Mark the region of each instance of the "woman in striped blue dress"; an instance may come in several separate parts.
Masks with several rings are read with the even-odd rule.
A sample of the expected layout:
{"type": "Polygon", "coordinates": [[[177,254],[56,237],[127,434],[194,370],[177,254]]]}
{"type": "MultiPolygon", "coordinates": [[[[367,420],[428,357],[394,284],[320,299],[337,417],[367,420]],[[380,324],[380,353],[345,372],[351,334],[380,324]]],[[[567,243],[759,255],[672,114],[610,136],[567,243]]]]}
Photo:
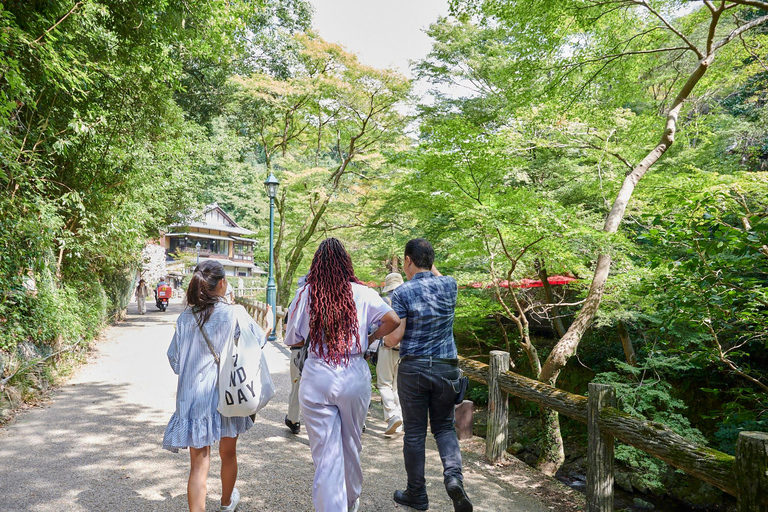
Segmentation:
{"type": "MultiPolygon", "coordinates": [[[[163,448],[176,452],[180,449],[189,448],[191,465],[187,491],[190,512],[204,512],[207,489],[207,477],[210,465],[211,445],[218,440],[221,460],[222,497],[220,511],[235,511],[240,499],[239,491],[234,487],[237,476],[236,444],[238,436],[254,426],[251,417],[222,417],[218,411],[218,366],[202,331],[207,335],[217,355],[221,354],[229,342],[238,338],[241,326],[237,325],[235,309],[243,307],[228,304],[224,297],[227,285],[223,265],[213,260],[206,260],[197,266],[190,281],[186,295],[187,308],[178,318],[175,332],[167,354],[173,371],[178,375],[176,410],[168,424],[163,441],[163,448]]],[[[244,328],[251,329],[263,348],[272,325],[265,334],[254,321],[244,328]]],[[[267,314],[267,318],[271,320],[273,315],[267,314]]]]}

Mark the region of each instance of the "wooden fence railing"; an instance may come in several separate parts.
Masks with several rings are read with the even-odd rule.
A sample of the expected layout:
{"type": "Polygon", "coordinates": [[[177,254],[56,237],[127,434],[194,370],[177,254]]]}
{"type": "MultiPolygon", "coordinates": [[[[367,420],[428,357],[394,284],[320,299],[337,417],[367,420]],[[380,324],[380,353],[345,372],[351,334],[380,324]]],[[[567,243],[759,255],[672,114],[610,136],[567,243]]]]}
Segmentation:
{"type": "MultiPolygon", "coordinates": [[[[264,302],[243,298],[236,298],[236,303],[243,305],[260,326],[265,327],[266,325],[266,316],[268,304],[264,302]]],[[[284,309],[280,306],[277,306],[276,311],[276,320],[274,328],[276,337],[281,340],[283,336],[283,329],[285,313],[284,309]]]]}
{"type": "Polygon", "coordinates": [[[460,366],[469,379],[489,385],[488,434],[486,438],[486,453],[489,459],[498,458],[506,449],[508,432],[506,410],[508,394],[534,402],[587,425],[589,432],[587,490],[588,512],[611,512],[613,508],[613,439],[638,448],[697,478],[710,484],[737,498],[739,512],[768,512],[768,432],[742,432],[739,436],[735,457],[689,441],[662,424],[636,418],[615,408],[614,390],[610,385],[589,384],[589,398],[569,393],[506,370],[504,363],[509,357],[508,352],[492,351],[490,365],[460,357],[460,366]]]}

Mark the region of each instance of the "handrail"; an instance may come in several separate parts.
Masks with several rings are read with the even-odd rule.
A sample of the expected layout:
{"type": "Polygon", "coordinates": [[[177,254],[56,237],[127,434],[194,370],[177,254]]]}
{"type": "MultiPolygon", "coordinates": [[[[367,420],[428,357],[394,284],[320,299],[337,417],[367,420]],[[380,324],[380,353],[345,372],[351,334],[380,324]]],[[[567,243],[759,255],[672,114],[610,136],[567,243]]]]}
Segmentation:
{"type": "MultiPolygon", "coordinates": [[[[598,423],[600,431],[610,435],[626,444],[640,449],[697,478],[741,499],[740,489],[743,470],[739,470],[740,463],[734,456],[697,444],[679,435],[663,424],[636,418],[613,407],[602,407],[599,412],[598,423]]],[[[460,367],[470,379],[492,386],[496,385],[506,393],[541,405],[582,423],[588,423],[588,400],[585,396],[575,395],[510,371],[497,372],[496,382],[489,382],[489,365],[459,356],[460,367]]],[[[760,488],[768,489],[768,475],[760,473],[758,466],[766,464],[766,459],[758,464],[753,463],[755,473],[749,476],[749,481],[758,481],[760,488]]],[[[758,434],[759,442],[768,446],[768,434],[753,433],[758,434]]],[[[756,436],[742,434],[745,440],[756,436]]]]}
{"type": "Polygon", "coordinates": [[[250,298],[254,298],[258,292],[265,292],[267,288],[263,287],[235,287],[234,290],[235,297],[250,298]]]}
{"type": "MultiPolygon", "coordinates": [[[[262,328],[266,328],[266,316],[268,305],[267,303],[246,298],[240,297],[235,298],[236,303],[244,306],[248,312],[262,328]]],[[[284,319],[286,311],[281,306],[277,306],[275,311],[276,317],[274,328],[275,335],[278,339],[282,339],[283,335],[283,329],[284,319]]]]}

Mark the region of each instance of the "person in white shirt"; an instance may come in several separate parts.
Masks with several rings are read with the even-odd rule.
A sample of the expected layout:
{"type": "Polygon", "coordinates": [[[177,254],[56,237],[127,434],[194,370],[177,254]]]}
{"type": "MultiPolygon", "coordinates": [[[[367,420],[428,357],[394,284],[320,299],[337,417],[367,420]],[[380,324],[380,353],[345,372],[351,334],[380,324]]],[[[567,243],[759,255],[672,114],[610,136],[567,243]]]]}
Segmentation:
{"type": "Polygon", "coordinates": [[[146,299],[148,296],[148,288],[144,279],[140,279],[139,283],[134,293],[136,300],[137,300],[138,312],[142,315],[146,313],[146,299]]]}
{"type": "MultiPolygon", "coordinates": [[[[389,436],[402,431],[402,415],[397,388],[397,377],[400,357],[399,350],[399,344],[389,348],[385,342],[380,344],[378,351],[378,358],[376,366],[377,382],[377,387],[381,396],[387,428],[384,433],[389,436]]],[[[385,279],[385,285],[382,291],[383,294],[389,294],[404,283],[401,273],[394,272],[387,275],[385,279]]],[[[391,301],[388,297],[384,297],[385,302],[391,306],[391,301]]]]}
{"type": "Polygon", "coordinates": [[[234,304],[235,302],[235,295],[234,290],[230,282],[227,280],[225,296],[226,301],[230,304],[234,304]]]}
{"type": "MultiPolygon", "coordinates": [[[[301,372],[298,366],[298,361],[301,355],[303,343],[291,346],[291,355],[289,371],[291,382],[291,388],[288,399],[288,410],[284,420],[285,424],[294,435],[299,435],[301,426],[300,419],[299,392],[301,380],[301,372]]],[[[298,280],[297,287],[300,291],[306,283],[307,276],[303,275],[298,280]]],[[[288,311],[293,310],[293,302],[289,306],[288,311]]]]}

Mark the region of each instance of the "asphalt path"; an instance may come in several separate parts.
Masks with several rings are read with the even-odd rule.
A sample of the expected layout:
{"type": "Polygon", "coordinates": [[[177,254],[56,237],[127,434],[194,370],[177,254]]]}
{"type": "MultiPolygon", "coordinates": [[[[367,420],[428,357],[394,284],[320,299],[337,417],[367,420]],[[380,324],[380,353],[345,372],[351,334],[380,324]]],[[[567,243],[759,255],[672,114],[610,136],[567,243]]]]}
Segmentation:
{"type": "MultiPolygon", "coordinates": [[[[69,382],[54,393],[47,405],[21,412],[13,422],[0,429],[0,512],[98,512],[187,511],[186,488],[189,466],[187,450],[174,454],[160,448],[164,429],[175,408],[176,380],[165,355],[182,304],[175,300],[164,314],[149,304],[147,315],[137,315],[135,304],[131,304],[127,321],[109,328],[88,361],[69,382]]],[[[238,445],[239,476],[237,485],[243,497],[238,511],[312,511],[311,489],[314,472],[306,432],[294,437],[283,424],[289,388],[288,351],[283,345],[269,343],[265,349],[278,394],[258,416],[254,428],[240,438],[238,445]]],[[[373,403],[363,440],[364,484],[360,511],[403,511],[392,502],[392,491],[405,485],[401,436],[385,439],[380,403],[373,403]]],[[[523,476],[495,475],[493,468],[470,456],[465,462],[465,486],[478,511],[547,512],[551,510],[526,493],[531,480],[523,476]]],[[[427,479],[431,511],[448,512],[453,510],[444,490],[439,456],[430,434],[427,446],[427,479]]],[[[217,511],[221,491],[218,454],[214,451],[209,479],[207,510],[217,511]]]]}

